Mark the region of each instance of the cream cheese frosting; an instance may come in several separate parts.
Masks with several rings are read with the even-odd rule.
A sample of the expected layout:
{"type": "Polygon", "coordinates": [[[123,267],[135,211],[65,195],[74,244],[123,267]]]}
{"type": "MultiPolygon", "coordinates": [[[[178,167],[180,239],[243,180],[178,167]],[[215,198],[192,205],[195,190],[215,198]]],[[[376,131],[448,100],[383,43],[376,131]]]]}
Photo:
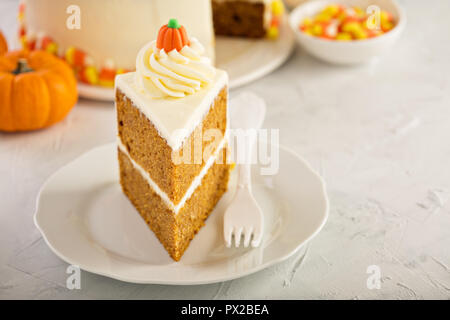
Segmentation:
{"type": "Polygon", "coordinates": [[[142,48],[138,54],[136,64],[136,74],[135,79],[136,85],[139,89],[147,91],[150,96],[154,98],[162,98],[169,97],[180,98],[196,92],[200,90],[213,81],[215,73],[215,69],[212,65],[211,60],[203,55],[205,51],[204,48],[197,39],[191,37],[189,45],[185,45],[179,52],[175,49],[167,53],[164,49],[158,49],[155,41],[151,42],[142,48]]]}
{"type": "Polygon", "coordinates": [[[129,73],[117,76],[115,82],[116,88],[126,95],[137,109],[152,122],[160,135],[174,151],[179,150],[185,139],[188,138],[195,129],[203,120],[220,91],[226,87],[228,82],[228,76],[226,72],[222,70],[216,69],[216,73],[212,81],[199,91],[181,98],[154,99],[147,91],[137,86],[135,82],[136,73],[129,73]]]}

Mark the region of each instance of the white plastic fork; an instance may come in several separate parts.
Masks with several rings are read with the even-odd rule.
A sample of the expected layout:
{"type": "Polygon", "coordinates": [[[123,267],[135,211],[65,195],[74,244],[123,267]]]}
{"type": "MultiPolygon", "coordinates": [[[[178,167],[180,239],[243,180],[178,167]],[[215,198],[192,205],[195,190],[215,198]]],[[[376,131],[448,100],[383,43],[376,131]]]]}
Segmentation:
{"type": "Polygon", "coordinates": [[[244,143],[236,148],[237,152],[243,152],[243,154],[237,154],[239,161],[238,165],[239,173],[238,183],[235,195],[231,203],[224,214],[224,239],[227,247],[231,247],[233,236],[235,240],[235,246],[239,247],[243,234],[244,240],[244,247],[248,247],[251,241],[252,247],[258,247],[262,240],[264,228],[264,217],[261,209],[252,194],[251,181],[251,161],[253,146],[256,140],[257,134],[257,130],[261,127],[265,117],[266,107],[264,100],[252,93],[243,93],[230,102],[230,117],[232,120],[232,128],[245,130],[245,138],[238,140],[244,143]]]}

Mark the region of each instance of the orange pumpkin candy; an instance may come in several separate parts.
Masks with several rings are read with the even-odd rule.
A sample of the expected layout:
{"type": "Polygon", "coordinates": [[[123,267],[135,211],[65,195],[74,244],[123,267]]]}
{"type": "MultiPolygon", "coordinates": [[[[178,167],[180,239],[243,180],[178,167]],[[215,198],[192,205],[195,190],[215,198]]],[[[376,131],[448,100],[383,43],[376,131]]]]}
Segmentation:
{"type": "Polygon", "coordinates": [[[158,34],[157,41],[157,49],[164,49],[166,53],[168,53],[175,49],[179,51],[186,45],[190,44],[185,27],[180,25],[176,19],[171,19],[168,24],[161,27],[158,34]]]}
{"type": "Polygon", "coordinates": [[[5,54],[8,50],[8,47],[7,42],[3,34],[2,33],[1,31],[0,33],[0,55],[1,55],[5,54]]]}
{"type": "Polygon", "coordinates": [[[77,101],[77,86],[75,77],[71,68],[63,61],[44,51],[16,51],[0,56],[0,130],[10,132],[34,130],[47,127],[65,118],[77,101]]]}

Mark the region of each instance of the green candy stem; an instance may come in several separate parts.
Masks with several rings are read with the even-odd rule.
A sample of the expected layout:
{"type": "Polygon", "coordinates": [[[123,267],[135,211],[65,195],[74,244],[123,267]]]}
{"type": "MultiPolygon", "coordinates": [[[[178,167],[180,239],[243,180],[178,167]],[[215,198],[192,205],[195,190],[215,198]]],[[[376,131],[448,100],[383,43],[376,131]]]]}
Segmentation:
{"type": "Polygon", "coordinates": [[[170,19],[168,25],[169,28],[178,29],[181,27],[181,26],[178,21],[177,19],[170,19]]]}

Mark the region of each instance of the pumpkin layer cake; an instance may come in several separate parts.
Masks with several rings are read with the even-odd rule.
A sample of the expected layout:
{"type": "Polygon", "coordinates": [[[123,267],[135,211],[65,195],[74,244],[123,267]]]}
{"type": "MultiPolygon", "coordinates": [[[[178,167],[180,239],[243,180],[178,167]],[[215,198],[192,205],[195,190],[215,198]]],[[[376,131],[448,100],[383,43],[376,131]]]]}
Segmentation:
{"type": "Polygon", "coordinates": [[[118,129],[118,153],[120,169],[120,180],[123,191],[174,260],[178,261],[192,240],[227,189],[230,167],[226,162],[227,142],[227,115],[228,77],[226,73],[211,66],[211,60],[203,56],[204,48],[195,38],[188,39],[185,28],[173,19],[160,29],[157,40],[145,45],[138,54],[136,65],[136,72],[120,75],[116,79],[116,102],[118,129]]]}

